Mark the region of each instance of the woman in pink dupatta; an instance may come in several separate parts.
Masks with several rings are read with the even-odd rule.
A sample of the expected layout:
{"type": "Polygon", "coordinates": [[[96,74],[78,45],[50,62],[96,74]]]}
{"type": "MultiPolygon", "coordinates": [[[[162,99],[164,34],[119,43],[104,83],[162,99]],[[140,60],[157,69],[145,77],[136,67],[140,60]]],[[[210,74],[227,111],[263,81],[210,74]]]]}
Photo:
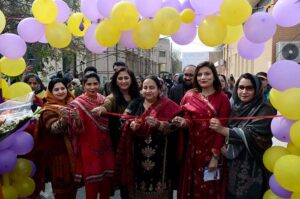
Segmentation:
{"type": "Polygon", "coordinates": [[[168,121],[180,112],[179,106],[175,103],[167,98],[159,97],[159,93],[161,86],[157,76],[149,76],[144,80],[142,92],[145,98],[141,98],[133,100],[124,112],[130,115],[138,116],[139,119],[132,121],[127,121],[124,126],[117,154],[117,166],[116,170],[119,183],[128,188],[129,198],[142,199],[168,199],[172,197],[172,187],[174,180],[172,179],[177,173],[173,170],[176,166],[176,133],[172,129],[168,121]]]}
{"type": "Polygon", "coordinates": [[[85,93],[75,99],[70,105],[77,110],[81,119],[81,123],[73,124],[74,140],[74,150],[77,158],[76,162],[75,179],[78,182],[83,181],[86,191],[86,199],[96,199],[100,193],[100,199],[108,199],[110,196],[112,188],[112,178],[114,171],[114,154],[111,139],[108,132],[108,121],[106,118],[100,117],[95,118],[90,111],[94,108],[104,104],[105,97],[99,94],[98,93],[100,82],[98,75],[92,72],[85,75],[83,82],[84,84],[85,93]]]}
{"type": "Polygon", "coordinates": [[[223,166],[219,165],[223,163],[223,161],[219,155],[220,150],[224,143],[224,138],[218,135],[209,128],[209,119],[215,117],[228,117],[231,110],[228,98],[222,90],[221,92],[221,85],[214,65],[209,62],[203,62],[197,66],[195,73],[194,80],[195,88],[187,92],[181,102],[181,105],[184,111],[184,117],[175,117],[172,122],[179,127],[187,128],[189,133],[186,142],[186,152],[179,184],[178,198],[183,199],[192,198],[223,199],[225,195],[224,172],[223,166]],[[215,171],[220,168],[220,179],[218,180],[204,181],[204,171],[206,167],[210,171],[215,171]],[[197,119],[203,119],[207,117],[207,120],[203,120],[197,121],[197,119]]]}

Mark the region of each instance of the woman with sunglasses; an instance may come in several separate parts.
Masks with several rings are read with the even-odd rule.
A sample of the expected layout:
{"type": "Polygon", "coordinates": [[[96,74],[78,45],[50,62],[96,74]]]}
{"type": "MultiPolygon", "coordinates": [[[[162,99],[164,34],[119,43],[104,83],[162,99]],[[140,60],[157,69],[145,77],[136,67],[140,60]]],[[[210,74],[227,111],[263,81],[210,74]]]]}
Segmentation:
{"type": "MultiPolygon", "coordinates": [[[[183,128],[188,132],[185,136],[184,142],[186,147],[183,161],[184,161],[179,185],[178,198],[183,199],[201,198],[218,199],[224,198],[224,185],[223,187],[224,176],[219,164],[222,164],[223,159],[219,156],[221,147],[224,145],[224,137],[216,133],[211,129],[209,127],[209,118],[216,117],[227,118],[231,112],[229,100],[225,93],[222,90],[220,81],[214,64],[206,61],[200,64],[196,68],[193,79],[195,89],[188,90],[180,103],[185,113],[183,117],[176,116],[172,121],[176,126],[183,128]],[[217,173],[220,170],[220,180],[204,180],[205,175],[208,171],[217,173]]],[[[223,125],[225,125],[226,121],[222,120],[223,125]]]]}
{"type": "MultiPolygon", "coordinates": [[[[226,143],[227,146],[222,148],[222,154],[227,158],[228,168],[227,193],[227,198],[232,199],[243,199],[262,198],[268,186],[268,173],[263,165],[262,157],[265,150],[272,145],[272,135],[270,125],[272,119],[264,118],[230,120],[227,127],[221,124],[219,120],[214,118],[210,120],[210,128],[219,134],[225,137],[226,143]]],[[[231,118],[241,117],[274,115],[275,113],[272,107],[264,101],[264,97],[261,83],[258,78],[248,73],[245,73],[238,79],[232,96],[234,101],[232,109],[231,118]]]]}

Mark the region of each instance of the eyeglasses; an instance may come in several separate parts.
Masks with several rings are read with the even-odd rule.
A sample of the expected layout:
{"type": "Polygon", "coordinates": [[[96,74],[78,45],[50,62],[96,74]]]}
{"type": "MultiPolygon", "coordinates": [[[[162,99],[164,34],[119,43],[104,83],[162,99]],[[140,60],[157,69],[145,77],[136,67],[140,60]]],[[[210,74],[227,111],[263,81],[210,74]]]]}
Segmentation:
{"type": "Polygon", "coordinates": [[[254,89],[254,87],[249,85],[250,86],[247,86],[241,85],[237,87],[239,88],[237,89],[242,90],[246,89],[246,91],[253,91],[254,89]]]}

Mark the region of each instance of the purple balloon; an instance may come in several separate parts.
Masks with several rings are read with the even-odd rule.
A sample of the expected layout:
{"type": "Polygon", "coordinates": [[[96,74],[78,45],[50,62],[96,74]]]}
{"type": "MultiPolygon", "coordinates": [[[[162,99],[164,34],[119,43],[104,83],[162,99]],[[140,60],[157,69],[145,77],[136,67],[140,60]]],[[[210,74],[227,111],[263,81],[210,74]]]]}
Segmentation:
{"type": "Polygon", "coordinates": [[[195,23],[193,22],[188,24],[182,23],[178,31],[174,34],[171,37],[174,42],[180,45],[185,45],[191,43],[195,38],[197,34],[197,28],[195,23]]]}
{"type": "Polygon", "coordinates": [[[23,57],[26,52],[26,48],[27,48],[25,41],[19,36],[15,34],[10,33],[7,33],[0,35],[0,53],[4,56],[11,59],[17,59],[23,57]]]}
{"type": "Polygon", "coordinates": [[[110,16],[111,11],[113,7],[116,3],[120,2],[120,0],[98,0],[97,6],[98,10],[102,16],[107,17],[105,18],[109,18],[110,16]]]}
{"type": "Polygon", "coordinates": [[[274,136],[276,138],[281,141],[285,142],[289,142],[290,140],[290,136],[289,134],[291,126],[295,121],[289,120],[285,118],[281,117],[279,118],[274,118],[271,123],[271,127],[272,133],[274,136]]]}
{"type": "Polygon", "coordinates": [[[123,31],[119,42],[121,44],[125,47],[128,48],[135,48],[137,47],[132,38],[132,34],[133,30],[128,30],[130,31],[123,31]]]}
{"type": "Polygon", "coordinates": [[[162,0],[135,0],[135,2],[134,2],[140,14],[144,17],[154,17],[156,12],[162,7],[162,0]]]}
{"type": "Polygon", "coordinates": [[[95,30],[98,24],[94,23],[95,24],[91,24],[91,25],[87,30],[84,37],[84,43],[86,48],[90,51],[94,53],[99,54],[106,50],[106,47],[101,46],[97,41],[95,37],[95,30]]]}
{"type": "Polygon", "coordinates": [[[293,61],[287,60],[282,60],[275,62],[270,68],[268,72],[268,80],[271,86],[277,90],[282,91],[289,88],[296,88],[300,87],[300,65],[293,61]]]}
{"type": "Polygon", "coordinates": [[[248,19],[244,25],[244,29],[245,37],[250,41],[256,43],[262,43],[272,38],[276,31],[277,27],[277,25],[274,19],[269,13],[263,12],[258,12],[249,17],[248,19]]]}
{"type": "Polygon", "coordinates": [[[34,140],[32,136],[28,133],[23,131],[22,132],[16,133],[14,139],[14,141],[11,147],[9,148],[12,149],[16,154],[20,155],[24,155],[30,152],[32,149],[34,145],[34,140]]]}
{"type": "Polygon", "coordinates": [[[32,17],[28,17],[30,18],[26,18],[21,21],[20,22],[17,27],[17,31],[20,37],[25,41],[29,43],[33,43],[38,41],[44,35],[45,29],[45,25],[42,24],[34,18],[32,17]]]}
{"type": "Polygon", "coordinates": [[[8,136],[1,141],[0,142],[0,151],[4,149],[5,149],[9,148],[12,144],[14,140],[14,136],[16,135],[12,134],[8,136]]]}
{"type": "Polygon", "coordinates": [[[243,37],[239,40],[238,45],[238,51],[241,57],[246,58],[244,59],[252,60],[258,57],[263,53],[264,49],[264,43],[259,43],[261,44],[255,43],[253,43],[248,40],[244,37],[243,37]]]}
{"type": "Polygon", "coordinates": [[[285,198],[290,198],[292,194],[293,193],[283,188],[276,180],[274,176],[275,175],[272,175],[269,180],[269,184],[270,188],[274,194],[275,194],[280,197],[285,198]]]}
{"type": "Polygon", "coordinates": [[[204,15],[210,15],[215,13],[218,12],[221,5],[223,1],[224,0],[190,0],[191,5],[197,13],[200,13],[204,15]]]}
{"type": "Polygon", "coordinates": [[[39,42],[44,44],[48,43],[47,39],[46,38],[45,33],[40,40],[39,41],[39,42]]]}
{"type": "Polygon", "coordinates": [[[195,13],[195,17],[194,21],[197,26],[199,26],[201,23],[206,17],[206,16],[199,13],[195,13]]]}
{"type": "Polygon", "coordinates": [[[162,8],[163,7],[170,7],[174,8],[179,12],[182,10],[181,5],[181,3],[177,0],[166,0],[164,1],[163,2],[162,8]]]}
{"type": "Polygon", "coordinates": [[[190,3],[190,0],[184,0],[181,5],[182,10],[185,9],[193,9],[193,8],[190,3]]]}
{"type": "Polygon", "coordinates": [[[3,174],[8,173],[14,169],[17,163],[17,157],[16,153],[13,150],[7,149],[6,150],[0,151],[0,174],[3,174]]]}
{"type": "Polygon", "coordinates": [[[31,172],[29,176],[31,177],[35,175],[36,171],[36,166],[33,161],[29,160],[31,164],[32,168],[31,172]]]}
{"type": "Polygon", "coordinates": [[[81,0],[80,9],[84,15],[92,21],[95,21],[102,18],[104,17],[99,13],[97,6],[97,2],[99,1],[95,0],[81,0]]]}
{"type": "Polygon", "coordinates": [[[278,1],[275,5],[272,11],[272,14],[276,22],[279,26],[286,27],[291,27],[297,25],[299,22],[300,24],[300,1],[298,0],[281,0],[283,1],[278,1]]]}
{"type": "Polygon", "coordinates": [[[55,2],[58,8],[58,14],[56,18],[56,21],[60,22],[64,23],[63,22],[67,21],[67,20],[69,17],[71,13],[71,11],[68,5],[64,1],[60,0],[55,0],[55,2]]]}

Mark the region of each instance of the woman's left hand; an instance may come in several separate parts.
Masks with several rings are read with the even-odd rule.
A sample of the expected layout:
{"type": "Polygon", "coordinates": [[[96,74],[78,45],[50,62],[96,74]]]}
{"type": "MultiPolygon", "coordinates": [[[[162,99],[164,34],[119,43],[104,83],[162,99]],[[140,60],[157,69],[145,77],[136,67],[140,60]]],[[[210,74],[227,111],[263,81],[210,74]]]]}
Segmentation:
{"type": "Polygon", "coordinates": [[[158,126],[159,122],[159,120],[151,116],[149,116],[145,118],[146,123],[151,127],[153,128],[154,127],[158,126]]]}
{"type": "Polygon", "coordinates": [[[210,161],[208,167],[208,169],[211,173],[211,171],[215,171],[217,169],[218,163],[218,159],[213,156],[210,161]]]}
{"type": "Polygon", "coordinates": [[[219,132],[222,127],[223,127],[219,119],[213,118],[210,120],[210,126],[208,127],[216,131],[217,132],[219,132]]]}

